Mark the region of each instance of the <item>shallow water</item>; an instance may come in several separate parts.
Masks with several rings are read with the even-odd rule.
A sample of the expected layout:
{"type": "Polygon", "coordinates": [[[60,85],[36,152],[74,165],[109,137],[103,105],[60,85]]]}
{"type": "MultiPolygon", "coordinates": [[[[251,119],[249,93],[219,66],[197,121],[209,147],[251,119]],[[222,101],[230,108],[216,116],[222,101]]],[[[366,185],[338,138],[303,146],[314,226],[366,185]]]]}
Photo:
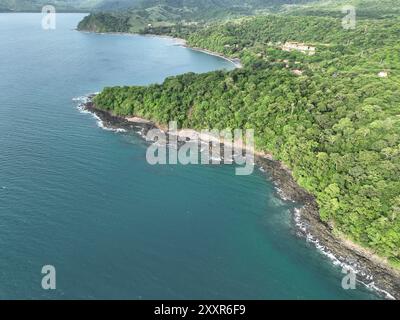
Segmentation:
{"type": "Polygon", "coordinates": [[[358,286],[358,290],[344,291],[341,286],[342,273],[303,239],[296,238],[292,220],[293,204],[280,199],[273,184],[258,169],[253,175],[238,177],[231,166],[150,166],[145,160],[146,144],[138,135],[131,133],[117,133],[101,129],[91,115],[80,113],[73,98],[101,90],[105,86],[161,82],[165,77],[190,71],[202,72],[233,67],[230,63],[222,59],[177,46],[169,39],[134,36],[86,34],[72,30],[83,16],[78,14],[61,14],[57,16],[57,30],[44,32],[40,26],[41,15],[32,14],[0,14],[0,298],[61,298],[204,299],[280,299],[373,299],[374,295],[358,286]],[[41,288],[42,265],[55,265],[57,272],[57,290],[48,292],[41,288]]]}

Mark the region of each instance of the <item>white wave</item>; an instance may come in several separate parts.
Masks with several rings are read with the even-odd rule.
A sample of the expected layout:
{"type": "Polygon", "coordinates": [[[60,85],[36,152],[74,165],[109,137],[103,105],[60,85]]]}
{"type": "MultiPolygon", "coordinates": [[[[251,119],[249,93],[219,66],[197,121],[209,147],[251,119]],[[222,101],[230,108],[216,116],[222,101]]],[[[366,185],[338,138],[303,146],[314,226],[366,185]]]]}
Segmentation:
{"type": "Polygon", "coordinates": [[[85,114],[89,114],[94,115],[94,113],[89,111],[86,109],[85,108],[83,103],[81,103],[77,105],[77,109],[78,109],[80,113],[85,114]]]}
{"type": "Polygon", "coordinates": [[[283,190],[281,188],[277,187],[276,186],[276,190],[280,198],[285,201],[288,201],[289,199],[285,194],[283,190]]]}
{"type": "Polygon", "coordinates": [[[86,96],[82,96],[80,97],[76,97],[72,99],[72,101],[77,102],[84,102],[86,100],[87,102],[87,98],[86,96]]]}
{"type": "Polygon", "coordinates": [[[366,283],[362,281],[358,280],[357,281],[362,284],[370,290],[374,290],[382,295],[384,295],[386,299],[395,300],[395,297],[388,292],[382,289],[378,288],[375,284],[373,280],[373,275],[365,273],[364,271],[360,270],[358,264],[352,264],[346,263],[342,261],[338,258],[327,248],[320,243],[320,241],[309,232],[305,223],[301,221],[301,209],[296,208],[294,214],[295,225],[299,228],[306,237],[307,242],[312,243],[316,247],[318,251],[331,260],[334,265],[350,271],[357,275],[360,275],[367,280],[372,282],[366,283]]]}
{"type": "Polygon", "coordinates": [[[365,286],[371,290],[374,290],[385,296],[386,299],[395,300],[396,300],[396,298],[388,292],[377,287],[374,282],[372,282],[368,284],[363,283],[365,286]]]}
{"type": "Polygon", "coordinates": [[[109,131],[117,133],[124,133],[128,131],[122,128],[119,128],[107,127],[101,119],[101,118],[94,113],[90,112],[97,121],[97,123],[98,127],[106,131],[109,131]]]}
{"type": "Polygon", "coordinates": [[[108,131],[118,133],[125,133],[128,131],[122,128],[117,128],[109,127],[105,126],[103,121],[99,120],[98,122],[97,120],[97,125],[102,129],[106,131],[108,131]]]}
{"type": "Polygon", "coordinates": [[[285,201],[289,201],[293,203],[295,203],[295,201],[291,199],[290,198],[284,191],[284,190],[279,187],[278,186],[276,182],[274,182],[276,191],[280,198],[285,201]]]}
{"type": "Polygon", "coordinates": [[[89,102],[90,100],[90,96],[92,95],[85,95],[87,96],[82,96],[73,98],[72,101],[77,102],[79,102],[83,104],[89,102]]]}
{"type": "Polygon", "coordinates": [[[107,127],[104,123],[99,116],[98,116],[93,112],[90,111],[85,108],[85,104],[90,101],[90,100],[89,96],[83,96],[81,97],[72,98],[74,99],[72,100],[79,103],[76,107],[79,112],[83,114],[90,114],[96,120],[98,127],[102,129],[107,131],[111,131],[117,133],[124,133],[128,131],[126,129],[120,128],[107,127]]]}

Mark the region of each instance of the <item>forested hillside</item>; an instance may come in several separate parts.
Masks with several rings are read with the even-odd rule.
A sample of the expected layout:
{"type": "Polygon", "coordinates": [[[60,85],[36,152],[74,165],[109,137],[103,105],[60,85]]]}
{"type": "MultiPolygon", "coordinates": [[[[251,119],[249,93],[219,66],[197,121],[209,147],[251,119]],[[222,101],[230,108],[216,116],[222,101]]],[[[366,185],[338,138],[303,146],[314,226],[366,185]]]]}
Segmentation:
{"type": "Polygon", "coordinates": [[[78,29],[83,30],[101,32],[132,32],[139,33],[148,32],[148,28],[161,27],[170,27],[176,25],[189,25],[198,24],[207,21],[219,19],[226,19],[241,16],[247,16],[262,12],[273,12],[279,10],[283,5],[290,4],[301,4],[309,2],[311,0],[249,0],[245,1],[239,0],[143,0],[139,1],[135,0],[126,1],[108,2],[96,7],[114,11],[110,12],[102,12],[94,13],[87,17],[79,24],[78,29]],[[120,10],[128,4],[133,4],[128,10],[120,10]]]}
{"type": "Polygon", "coordinates": [[[0,12],[39,12],[44,5],[52,5],[56,7],[57,11],[69,11],[73,12],[78,11],[103,11],[124,10],[135,6],[147,0],[0,0],[0,12]]]}
{"type": "Polygon", "coordinates": [[[387,258],[395,265],[400,265],[400,73],[399,49],[400,19],[360,20],[355,30],[342,29],[341,19],[317,17],[271,15],[235,20],[201,29],[194,33],[176,28],[164,29],[172,35],[187,37],[190,46],[205,48],[242,59],[245,68],[227,72],[221,71],[198,75],[192,73],[166,79],[163,84],[144,87],[123,87],[107,88],[95,98],[95,106],[119,115],[138,115],[164,124],[171,120],[178,120],[180,127],[201,128],[255,128],[257,149],[269,152],[290,167],[297,182],[316,196],[320,209],[321,219],[334,227],[335,231],[387,258]],[[297,51],[285,52],[281,48],[286,41],[298,41],[317,48],[314,56],[297,51]]]}
{"type": "Polygon", "coordinates": [[[314,2],[308,5],[291,6],[286,9],[291,14],[324,16],[339,17],[343,17],[342,8],[350,5],[356,7],[356,13],[358,18],[371,18],[375,19],[399,17],[400,13],[400,0],[337,0],[333,1],[327,0],[321,0],[323,1],[314,2]]]}
{"type": "Polygon", "coordinates": [[[145,0],[102,0],[96,7],[95,9],[98,10],[105,11],[109,11],[124,10],[130,8],[132,8],[142,3],[145,0]]]}

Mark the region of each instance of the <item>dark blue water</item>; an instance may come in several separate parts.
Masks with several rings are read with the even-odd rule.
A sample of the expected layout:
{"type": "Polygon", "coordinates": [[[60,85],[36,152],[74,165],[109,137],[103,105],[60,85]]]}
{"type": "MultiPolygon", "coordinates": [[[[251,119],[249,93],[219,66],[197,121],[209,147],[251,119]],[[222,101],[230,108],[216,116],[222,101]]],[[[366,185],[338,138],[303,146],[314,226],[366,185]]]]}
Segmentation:
{"type": "Polygon", "coordinates": [[[176,46],[171,40],[136,36],[84,34],[73,30],[83,15],[57,15],[57,30],[43,31],[40,24],[41,16],[33,14],[0,14],[0,298],[91,298],[172,299],[184,298],[305,299],[368,299],[374,296],[364,290],[346,291],[341,288],[342,274],[330,262],[302,239],[295,238],[291,216],[294,205],[280,200],[273,185],[259,171],[250,176],[236,176],[231,166],[149,166],[145,160],[146,143],[133,133],[117,133],[101,129],[91,115],[79,113],[72,98],[101,90],[104,86],[161,82],[165,77],[190,71],[202,72],[233,67],[225,60],[176,46]],[[55,265],[57,272],[57,290],[48,292],[41,288],[41,270],[43,265],[55,265]]]}

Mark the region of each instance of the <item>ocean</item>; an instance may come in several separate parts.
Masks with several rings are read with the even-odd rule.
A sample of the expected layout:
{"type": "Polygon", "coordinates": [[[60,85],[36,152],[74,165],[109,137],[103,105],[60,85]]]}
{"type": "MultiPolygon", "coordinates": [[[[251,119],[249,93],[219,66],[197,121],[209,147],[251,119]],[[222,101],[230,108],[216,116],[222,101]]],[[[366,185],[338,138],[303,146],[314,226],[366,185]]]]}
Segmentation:
{"type": "Polygon", "coordinates": [[[178,165],[150,166],[146,160],[147,142],[134,132],[116,132],[103,127],[98,119],[79,110],[79,98],[112,85],[143,85],[162,82],[166,77],[187,72],[203,72],[234,68],[229,61],[179,46],[171,39],[130,35],[106,35],[83,33],[74,30],[83,14],[57,14],[56,30],[42,30],[40,14],[0,14],[0,299],[376,299],[375,295],[358,284],[356,290],[344,290],[341,285],[344,274],[312,245],[296,235],[292,212],[300,205],[283,200],[268,175],[258,169],[250,176],[236,176],[234,168],[228,165],[178,165]],[[56,290],[42,289],[42,268],[47,265],[55,266],[56,274],[56,290]]]}

